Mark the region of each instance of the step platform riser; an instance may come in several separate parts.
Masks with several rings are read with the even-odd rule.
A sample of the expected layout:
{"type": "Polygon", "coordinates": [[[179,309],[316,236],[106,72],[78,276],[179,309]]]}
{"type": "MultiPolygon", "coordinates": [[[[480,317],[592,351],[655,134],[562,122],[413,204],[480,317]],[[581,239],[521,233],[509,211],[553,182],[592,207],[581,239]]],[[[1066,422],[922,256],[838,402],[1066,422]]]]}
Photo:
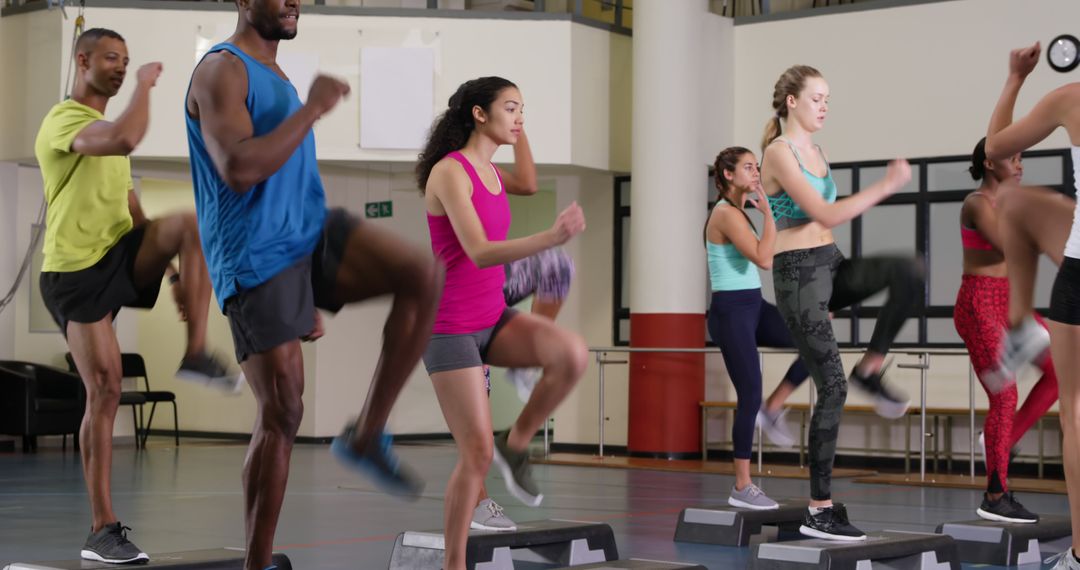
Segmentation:
{"type": "MultiPolygon", "coordinates": [[[[466,565],[471,570],[512,570],[516,561],[572,566],[618,560],[618,554],[613,532],[608,524],[579,521],[545,520],[541,521],[519,522],[517,532],[470,531],[466,549],[466,565]]],[[[389,570],[415,570],[442,568],[445,545],[442,530],[427,531],[408,531],[398,536],[390,561],[389,570]]]]}
{"type": "MultiPolygon", "coordinates": [[[[243,570],[244,550],[224,548],[194,551],[156,554],[150,553],[151,560],[148,564],[135,566],[109,564],[82,560],[24,563],[16,563],[6,566],[4,570],[114,570],[131,567],[140,568],[167,568],[175,570],[243,570]]],[[[275,553],[272,560],[279,570],[292,570],[291,562],[285,554],[275,553]]]]}
{"type": "Polygon", "coordinates": [[[1068,517],[1043,515],[1037,524],[1011,524],[979,519],[941,524],[936,532],[952,537],[956,541],[959,559],[964,563],[1003,566],[1013,566],[1039,563],[1045,557],[1063,551],[1071,545],[1071,523],[1068,517]]]}

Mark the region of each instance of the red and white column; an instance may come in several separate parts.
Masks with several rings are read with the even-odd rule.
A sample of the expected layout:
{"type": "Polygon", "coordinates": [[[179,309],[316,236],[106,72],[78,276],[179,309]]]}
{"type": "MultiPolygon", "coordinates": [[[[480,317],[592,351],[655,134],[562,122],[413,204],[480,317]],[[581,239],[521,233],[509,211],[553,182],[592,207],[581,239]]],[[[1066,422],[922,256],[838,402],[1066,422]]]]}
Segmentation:
{"type": "MultiPolygon", "coordinates": [[[[632,171],[630,270],[631,347],[704,347],[707,273],[701,236],[707,213],[707,167],[699,160],[703,118],[700,73],[705,56],[702,20],[708,11],[707,0],[638,0],[635,5],[633,40],[632,171]]],[[[632,353],[630,357],[628,449],[632,454],[676,458],[700,453],[700,402],[704,396],[704,354],[632,353]]]]}

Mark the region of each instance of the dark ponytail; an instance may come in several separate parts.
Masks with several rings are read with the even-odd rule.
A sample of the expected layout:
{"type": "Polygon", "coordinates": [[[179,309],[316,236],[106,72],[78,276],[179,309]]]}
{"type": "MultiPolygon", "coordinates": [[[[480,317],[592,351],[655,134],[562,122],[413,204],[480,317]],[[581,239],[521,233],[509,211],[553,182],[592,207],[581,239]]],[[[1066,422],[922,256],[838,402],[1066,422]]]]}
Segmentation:
{"type": "Polygon", "coordinates": [[[432,168],[449,153],[464,147],[475,127],[472,109],[477,106],[487,112],[502,90],[517,86],[508,80],[498,77],[484,77],[468,81],[461,85],[448,100],[448,109],[435,120],[423,151],[418,156],[418,163],[415,170],[419,188],[424,192],[432,168]]]}
{"type": "Polygon", "coordinates": [[[986,159],[985,146],[986,138],[982,137],[974,148],[972,155],[972,163],[968,170],[974,181],[982,180],[985,176],[985,163],[986,159]]]}

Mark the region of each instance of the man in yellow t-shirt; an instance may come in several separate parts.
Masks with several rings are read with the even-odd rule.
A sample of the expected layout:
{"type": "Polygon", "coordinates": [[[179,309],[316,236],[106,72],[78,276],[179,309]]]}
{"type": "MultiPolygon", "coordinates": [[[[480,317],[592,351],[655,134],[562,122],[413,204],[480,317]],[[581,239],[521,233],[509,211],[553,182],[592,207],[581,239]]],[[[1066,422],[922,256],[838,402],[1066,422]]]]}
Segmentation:
{"type": "Polygon", "coordinates": [[[80,557],[114,564],[145,561],[150,558],[126,538],[126,527],[119,522],[112,509],[110,485],[113,426],[121,392],[121,353],[111,321],[122,306],[149,308],[155,304],[163,277],[167,272],[176,302],[188,330],[188,347],[176,376],[232,390],[239,385],[239,377],[206,353],[205,342],[210,286],[194,214],[187,213],[147,221],[134,193],[128,156],[146,133],[149,115],[149,94],[161,72],[161,63],[150,63],[138,68],[135,92],[125,111],[113,122],[103,119],[106,105],[122,86],[129,61],[125,42],[117,32],[98,28],[85,31],[76,41],[76,80],[71,99],[54,106],[43,120],[34,148],[42,173],[48,210],[40,286],[45,304],[67,339],[70,355],[86,386],[87,404],[79,436],[86,483],[92,510],[92,527],[80,557]],[[170,261],[179,254],[182,271],[177,272],[170,261]]]}

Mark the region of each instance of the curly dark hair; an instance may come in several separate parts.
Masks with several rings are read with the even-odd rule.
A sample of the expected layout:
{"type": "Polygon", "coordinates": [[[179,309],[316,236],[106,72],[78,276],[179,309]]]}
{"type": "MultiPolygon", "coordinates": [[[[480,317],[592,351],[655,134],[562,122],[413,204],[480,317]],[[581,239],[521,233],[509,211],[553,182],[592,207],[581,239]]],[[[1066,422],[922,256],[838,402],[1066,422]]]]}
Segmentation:
{"type": "Polygon", "coordinates": [[[423,151],[418,156],[418,163],[415,170],[419,188],[423,191],[426,185],[433,166],[450,152],[463,148],[475,127],[475,122],[472,115],[472,109],[477,106],[488,112],[501,91],[507,88],[516,88],[515,83],[500,77],[492,76],[473,79],[462,84],[448,100],[448,109],[435,120],[423,151]]]}

